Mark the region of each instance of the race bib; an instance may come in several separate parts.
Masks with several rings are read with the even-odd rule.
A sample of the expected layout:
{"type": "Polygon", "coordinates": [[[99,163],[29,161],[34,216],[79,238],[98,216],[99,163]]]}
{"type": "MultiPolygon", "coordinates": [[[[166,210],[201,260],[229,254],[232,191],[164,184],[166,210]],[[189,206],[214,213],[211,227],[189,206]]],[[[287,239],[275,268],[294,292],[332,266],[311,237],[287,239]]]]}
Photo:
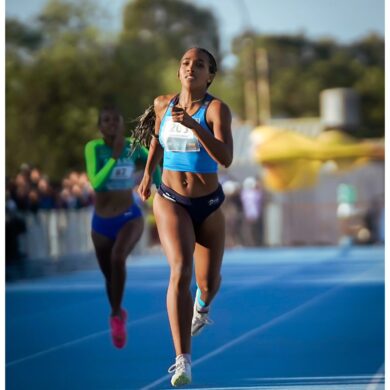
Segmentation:
{"type": "Polygon", "coordinates": [[[115,180],[119,180],[130,179],[132,174],[134,170],[134,167],[130,166],[116,166],[112,171],[110,179],[115,180]]]}
{"type": "Polygon", "coordinates": [[[167,118],[164,125],[163,130],[162,128],[164,146],[167,151],[176,152],[200,152],[200,144],[198,140],[194,135],[191,129],[188,128],[179,123],[175,122],[170,118],[167,118]]]}

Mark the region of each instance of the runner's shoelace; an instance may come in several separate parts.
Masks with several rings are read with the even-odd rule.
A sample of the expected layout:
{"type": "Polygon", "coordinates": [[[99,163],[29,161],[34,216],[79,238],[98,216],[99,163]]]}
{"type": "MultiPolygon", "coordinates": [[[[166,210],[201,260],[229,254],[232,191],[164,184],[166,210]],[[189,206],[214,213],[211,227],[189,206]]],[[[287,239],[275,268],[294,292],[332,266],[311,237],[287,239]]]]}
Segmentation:
{"type": "Polygon", "coordinates": [[[172,373],[176,371],[176,370],[181,371],[185,371],[186,369],[186,364],[188,364],[185,358],[183,357],[179,357],[175,363],[169,367],[168,372],[168,373],[172,373]]]}
{"type": "Polygon", "coordinates": [[[214,323],[215,322],[208,317],[208,312],[203,313],[197,312],[196,311],[194,318],[195,323],[201,325],[205,324],[206,325],[210,325],[214,323]]]}

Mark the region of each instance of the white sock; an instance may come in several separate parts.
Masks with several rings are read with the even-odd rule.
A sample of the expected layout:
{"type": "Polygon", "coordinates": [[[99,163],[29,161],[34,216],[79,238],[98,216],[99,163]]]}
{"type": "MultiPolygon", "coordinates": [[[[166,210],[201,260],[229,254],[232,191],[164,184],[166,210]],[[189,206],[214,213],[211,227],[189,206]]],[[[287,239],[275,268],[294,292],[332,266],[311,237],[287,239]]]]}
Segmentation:
{"type": "Polygon", "coordinates": [[[205,313],[209,311],[209,306],[205,304],[205,303],[201,298],[201,292],[199,288],[197,288],[195,299],[196,305],[196,310],[200,313],[205,313]]]}
{"type": "Polygon", "coordinates": [[[196,302],[196,310],[200,313],[205,313],[209,311],[209,306],[201,306],[198,301],[197,299],[196,302]]]}
{"type": "Polygon", "coordinates": [[[177,356],[176,357],[176,362],[180,356],[183,356],[190,364],[191,362],[191,355],[189,354],[181,354],[177,356]]]}

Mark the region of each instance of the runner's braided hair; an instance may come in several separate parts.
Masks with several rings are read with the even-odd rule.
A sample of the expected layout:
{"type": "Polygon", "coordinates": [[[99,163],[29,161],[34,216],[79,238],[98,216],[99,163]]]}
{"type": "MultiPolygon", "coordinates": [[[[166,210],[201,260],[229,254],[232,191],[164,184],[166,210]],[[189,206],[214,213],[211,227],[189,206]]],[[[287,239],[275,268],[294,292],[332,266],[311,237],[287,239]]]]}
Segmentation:
{"type": "Polygon", "coordinates": [[[132,132],[133,144],[132,151],[138,146],[149,148],[150,144],[152,138],[154,133],[156,115],[155,117],[154,105],[150,105],[144,112],[144,113],[136,118],[132,122],[136,123],[134,130],[132,132]]]}
{"type": "MultiPolygon", "coordinates": [[[[133,144],[131,152],[132,154],[137,147],[138,146],[143,146],[149,148],[152,137],[157,138],[154,132],[155,128],[155,121],[156,117],[153,105],[150,105],[143,114],[133,120],[137,124],[132,132],[133,144]]],[[[213,55],[207,50],[203,48],[198,47],[194,47],[188,50],[196,49],[204,53],[208,56],[209,62],[209,72],[214,75],[217,71],[217,64],[215,59],[213,55]]],[[[210,86],[211,82],[207,83],[207,88],[210,86]]]]}

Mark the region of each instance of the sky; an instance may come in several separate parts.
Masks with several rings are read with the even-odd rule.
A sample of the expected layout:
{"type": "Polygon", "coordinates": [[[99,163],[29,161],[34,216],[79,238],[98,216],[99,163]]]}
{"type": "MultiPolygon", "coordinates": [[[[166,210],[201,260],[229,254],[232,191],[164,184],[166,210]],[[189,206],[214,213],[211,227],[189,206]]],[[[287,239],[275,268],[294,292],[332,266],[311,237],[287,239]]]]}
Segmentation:
{"type": "MultiPolygon", "coordinates": [[[[259,32],[270,33],[297,33],[304,32],[308,37],[317,38],[326,36],[334,38],[341,42],[346,43],[353,41],[370,32],[376,32],[384,36],[385,25],[384,8],[384,0],[189,0],[190,3],[213,10],[220,24],[221,43],[224,50],[229,50],[231,39],[249,26],[259,32]]],[[[30,20],[39,13],[47,0],[6,0],[6,16],[13,16],[25,21],[30,20]]],[[[120,29],[121,21],[121,10],[128,0],[93,0],[107,10],[107,19],[105,23],[106,29],[114,31],[120,29]]]]}

